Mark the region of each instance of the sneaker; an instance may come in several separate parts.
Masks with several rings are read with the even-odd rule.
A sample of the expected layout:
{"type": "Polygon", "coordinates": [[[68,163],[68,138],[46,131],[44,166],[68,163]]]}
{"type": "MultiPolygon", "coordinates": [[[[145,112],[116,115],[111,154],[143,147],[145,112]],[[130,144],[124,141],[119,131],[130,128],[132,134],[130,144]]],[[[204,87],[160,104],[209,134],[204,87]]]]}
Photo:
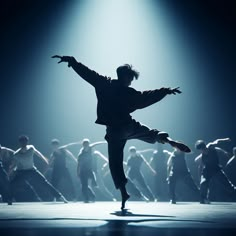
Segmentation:
{"type": "Polygon", "coordinates": [[[176,204],[176,201],[174,200],[170,200],[170,204],[176,204]]]}
{"type": "Polygon", "coordinates": [[[200,203],[201,204],[210,204],[210,201],[207,199],[203,199],[205,200],[201,200],[200,203]]]}
{"type": "Polygon", "coordinates": [[[96,201],[96,197],[94,196],[92,196],[90,200],[90,202],[94,203],[96,201]]]}
{"type": "Polygon", "coordinates": [[[7,203],[8,205],[12,205],[12,201],[9,200],[7,203]]]}

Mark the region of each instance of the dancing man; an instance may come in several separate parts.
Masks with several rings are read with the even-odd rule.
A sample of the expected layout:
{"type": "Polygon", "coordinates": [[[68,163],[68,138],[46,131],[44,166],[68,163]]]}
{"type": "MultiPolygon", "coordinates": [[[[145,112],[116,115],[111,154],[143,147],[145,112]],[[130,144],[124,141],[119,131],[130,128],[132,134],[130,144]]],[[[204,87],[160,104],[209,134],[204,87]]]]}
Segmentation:
{"type": "Polygon", "coordinates": [[[75,193],[74,187],[71,175],[67,166],[67,158],[71,160],[75,163],[77,164],[77,160],[74,156],[67,148],[71,146],[81,144],[79,143],[71,143],[66,145],[60,146],[60,141],[57,139],[53,139],[51,142],[52,147],[53,151],[51,155],[50,162],[52,165],[52,173],[51,182],[54,187],[59,188],[60,181],[64,179],[66,184],[69,191],[67,198],[72,200],[76,198],[75,193]]]}
{"type": "Polygon", "coordinates": [[[78,159],[77,174],[79,178],[81,183],[82,193],[84,200],[85,204],[91,201],[94,202],[96,197],[94,192],[92,188],[89,185],[89,180],[91,180],[91,184],[93,187],[97,187],[96,170],[96,158],[92,150],[92,148],[100,144],[106,143],[105,141],[97,142],[91,144],[89,139],[84,139],[82,143],[82,147],[78,155],[78,159]]]}
{"type": "Polygon", "coordinates": [[[64,197],[57,189],[52,186],[42,174],[42,173],[38,171],[34,164],[34,155],[36,155],[43,160],[44,160],[44,162],[48,164],[48,162],[47,158],[43,156],[41,152],[40,152],[32,145],[28,145],[29,139],[27,136],[23,135],[21,136],[20,136],[18,140],[19,140],[20,148],[14,153],[14,157],[16,162],[16,173],[14,177],[11,182],[11,189],[14,197],[14,190],[19,183],[24,182],[26,181],[32,189],[32,190],[37,197],[37,193],[35,188],[34,187],[39,184],[45,187],[50,193],[53,197],[64,202],[65,203],[67,203],[67,201],[64,197]]]}
{"type": "Polygon", "coordinates": [[[185,157],[185,153],[175,148],[173,152],[169,152],[169,158],[167,164],[167,171],[168,177],[167,179],[169,187],[170,201],[171,204],[176,204],[176,193],[175,195],[176,184],[178,180],[183,180],[183,181],[194,193],[198,200],[199,198],[199,190],[193,179],[192,175],[191,175],[186,163],[185,157]]]}
{"type": "Polygon", "coordinates": [[[116,188],[120,190],[122,199],[121,209],[125,209],[125,203],[130,197],[126,190],[127,179],[124,172],[123,165],[123,149],[128,139],[138,139],[150,143],[160,142],[161,143],[169,143],[171,146],[176,147],[185,152],[190,152],[190,150],[185,144],[172,140],[167,133],[152,129],[134,120],[130,114],[136,110],[145,108],[161,100],[167,95],[181,93],[180,88],[164,88],[141,92],[130,87],[131,84],[134,78],[138,79],[139,73],[133,69],[131,65],[126,64],[118,67],[117,72],[118,79],[113,79],[100,75],[79,62],[77,62],[75,58],[70,56],[60,56],[56,55],[52,57],[60,59],[59,63],[64,62],[68,63],[68,66],[73,68],[75,72],[94,87],[98,101],[97,106],[97,118],[96,123],[107,126],[105,139],[108,141],[108,147],[109,165],[112,177],[116,188]]]}
{"type": "Polygon", "coordinates": [[[235,197],[236,189],[236,187],[233,185],[225,174],[221,167],[219,163],[219,158],[218,153],[220,152],[227,153],[222,149],[218,147],[217,146],[222,143],[230,140],[229,138],[226,138],[222,139],[218,139],[213,142],[211,142],[207,144],[202,140],[198,140],[195,145],[195,148],[201,152],[199,156],[195,158],[196,163],[197,162],[201,161],[201,170],[200,191],[200,198],[201,196],[200,203],[203,204],[208,204],[210,203],[208,198],[209,194],[209,185],[213,177],[217,176],[219,181],[220,181],[225,188],[226,188],[233,198],[235,197]]]}

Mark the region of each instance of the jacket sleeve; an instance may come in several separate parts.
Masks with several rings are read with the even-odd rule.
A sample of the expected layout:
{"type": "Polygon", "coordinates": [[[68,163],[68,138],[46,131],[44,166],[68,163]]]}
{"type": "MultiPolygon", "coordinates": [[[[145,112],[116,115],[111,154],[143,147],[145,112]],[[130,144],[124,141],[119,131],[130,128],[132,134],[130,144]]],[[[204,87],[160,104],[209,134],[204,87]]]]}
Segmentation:
{"type": "Polygon", "coordinates": [[[96,87],[101,86],[109,80],[107,77],[100,75],[96,72],[90,69],[86,66],[81,63],[78,62],[73,58],[71,62],[69,64],[79,76],[89,83],[93,86],[96,87]]]}
{"type": "Polygon", "coordinates": [[[135,111],[137,109],[141,109],[149,106],[161,100],[168,94],[169,94],[169,89],[165,88],[162,88],[160,89],[145,91],[142,92],[134,90],[132,97],[132,107],[135,111]]]}

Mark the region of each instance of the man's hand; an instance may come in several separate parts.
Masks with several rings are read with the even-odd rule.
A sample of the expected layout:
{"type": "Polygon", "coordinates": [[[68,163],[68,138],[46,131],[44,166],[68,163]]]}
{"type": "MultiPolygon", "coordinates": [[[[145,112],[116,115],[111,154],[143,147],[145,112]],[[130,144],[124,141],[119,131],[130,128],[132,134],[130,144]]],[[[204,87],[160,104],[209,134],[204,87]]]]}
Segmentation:
{"type": "Polygon", "coordinates": [[[68,56],[63,56],[55,55],[50,58],[58,58],[61,60],[57,63],[67,62],[68,63],[68,67],[71,67],[71,64],[74,59],[75,61],[74,57],[68,56]]]}
{"type": "Polygon", "coordinates": [[[167,90],[168,94],[172,94],[176,95],[177,94],[181,94],[182,93],[179,89],[179,87],[175,87],[177,88],[167,88],[167,90]]]}

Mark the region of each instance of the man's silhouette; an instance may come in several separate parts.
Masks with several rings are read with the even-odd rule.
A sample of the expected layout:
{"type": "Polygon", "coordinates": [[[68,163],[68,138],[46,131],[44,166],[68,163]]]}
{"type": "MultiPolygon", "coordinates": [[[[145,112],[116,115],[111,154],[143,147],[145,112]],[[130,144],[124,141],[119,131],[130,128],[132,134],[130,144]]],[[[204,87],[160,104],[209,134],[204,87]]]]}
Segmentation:
{"type": "Polygon", "coordinates": [[[58,189],[63,178],[67,186],[67,199],[68,197],[72,200],[76,199],[75,195],[75,191],[71,174],[68,165],[67,159],[74,161],[72,162],[77,164],[77,160],[73,154],[69,151],[68,147],[75,145],[77,145],[80,143],[70,143],[66,145],[60,146],[60,141],[57,139],[53,139],[52,141],[51,139],[51,144],[53,151],[50,157],[50,164],[52,165],[52,169],[51,182],[54,187],[58,189]]]}
{"type": "Polygon", "coordinates": [[[117,68],[117,73],[118,79],[114,80],[96,73],[81,63],[77,62],[74,57],[66,56],[60,56],[56,55],[52,57],[60,59],[59,63],[63,62],[67,62],[69,67],[72,67],[76,73],[95,88],[96,94],[98,100],[97,109],[97,118],[96,123],[107,126],[105,139],[107,140],[108,144],[109,165],[112,177],[116,188],[120,190],[122,198],[122,210],[125,206],[125,203],[129,198],[126,188],[127,179],[124,172],[123,165],[123,149],[128,139],[138,139],[150,143],[160,142],[161,143],[169,143],[171,146],[176,147],[185,152],[190,152],[190,149],[182,143],[170,139],[167,133],[161,132],[155,129],[151,129],[133,119],[130,114],[136,110],[147,107],[161,100],[168,94],[182,93],[178,88],[164,88],[141,92],[129,87],[134,78],[138,78],[139,74],[137,71],[133,70],[131,65],[126,64],[117,68]]]}
{"type": "Polygon", "coordinates": [[[11,188],[13,196],[15,196],[15,190],[18,185],[23,182],[26,182],[28,187],[30,187],[34,194],[37,199],[38,195],[35,188],[38,184],[39,185],[43,186],[52,196],[59,200],[64,201],[64,203],[67,203],[67,201],[61,193],[49,183],[42,173],[38,170],[37,169],[34,164],[34,155],[35,155],[40,158],[47,164],[48,164],[48,162],[47,158],[32,145],[29,145],[29,140],[28,136],[22,135],[21,135],[18,140],[20,145],[20,148],[14,153],[14,157],[16,164],[16,172],[13,179],[11,181],[11,188]]]}
{"type": "Polygon", "coordinates": [[[210,183],[213,178],[217,176],[219,178],[218,179],[228,192],[232,198],[233,199],[235,198],[236,194],[236,186],[233,185],[223,170],[219,162],[219,153],[223,153],[224,155],[228,157],[228,153],[224,150],[218,147],[219,144],[230,141],[229,137],[222,139],[218,139],[214,141],[207,144],[203,140],[199,140],[195,143],[195,147],[197,150],[201,152],[201,154],[195,158],[195,162],[199,162],[200,161],[201,168],[200,191],[200,203],[203,204],[209,204],[210,202],[208,196],[209,198],[210,188],[209,190],[210,183]]]}
{"type": "Polygon", "coordinates": [[[187,166],[187,164],[185,158],[185,153],[182,152],[176,148],[175,148],[173,152],[168,152],[169,156],[169,158],[167,164],[167,170],[168,176],[167,180],[169,188],[170,199],[170,203],[172,204],[176,204],[176,196],[175,192],[177,181],[181,180],[190,188],[195,195],[195,197],[199,198],[199,190],[196,184],[195,183],[193,178],[187,166]]]}
{"type": "MultiPolygon", "coordinates": [[[[154,201],[156,200],[152,191],[146,182],[141,170],[142,164],[145,164],[152,173],[152,174],[156,175],[156,173],[155,171],[150,165],[142,154],[142,150],[137,152],[136,147],[132,146],[129,149],[129,154],[130,154],[127,160],[127,165],[128,169],[127,173],[127,177],[133,182],[135,181],[141,189],[141,190],[148,198],[148,200],[154,201]]],[[[143,152],[145,151],[144,149],[143,152]]]]}

